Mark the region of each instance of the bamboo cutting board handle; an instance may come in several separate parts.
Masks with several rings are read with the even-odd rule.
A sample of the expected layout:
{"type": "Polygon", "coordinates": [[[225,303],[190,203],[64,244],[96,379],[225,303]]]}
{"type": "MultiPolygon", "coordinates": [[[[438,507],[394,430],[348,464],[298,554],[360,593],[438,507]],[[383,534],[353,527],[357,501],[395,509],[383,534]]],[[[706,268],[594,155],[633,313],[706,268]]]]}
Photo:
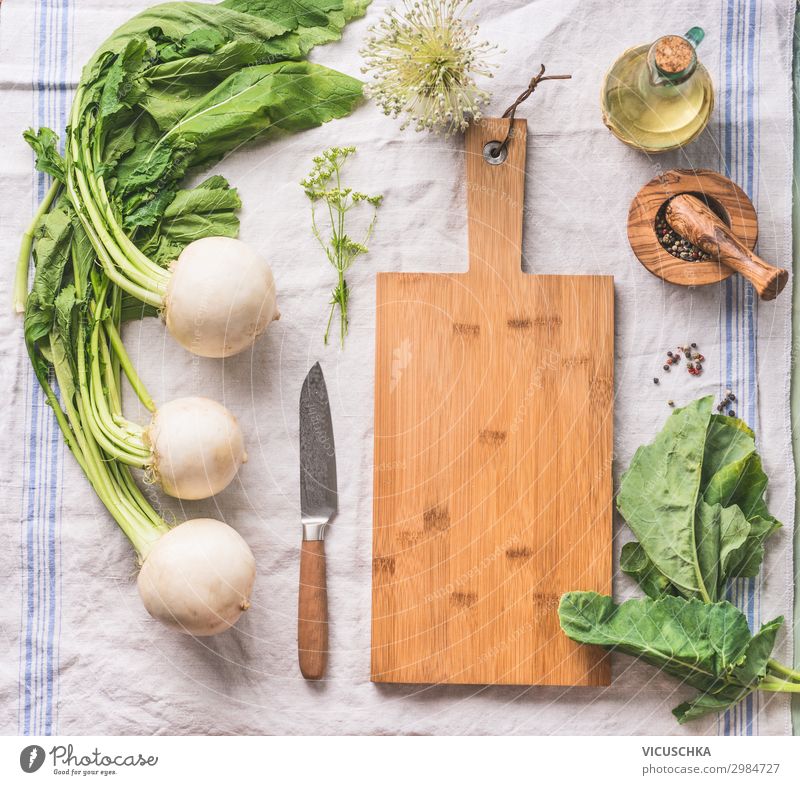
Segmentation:
{"type": "Polygon", "coordinates": [[[505,160],[495,165],[488,162],[484,156],[485,146],[493,142],[499,144],[505,139],[509,129],[509,120],[504,118],[484,118],[480,122],[470,125],[466,132],[466,176],[468,219],[469,274],[492,278],[498,277],[505,279],[522,274],[521,257],[526,151],[527,124],[524,119],[513,119],[513,130],[507,146],[505,160]]]}
{"type": "Polygon", "coordinates": [[[326,668],[328,649],[328,620],[325,553],[323,540],[302,542],[300,565],[300,578],[298,612],[298,647],[300,670],[305,679],[318,680],[322,678],[326,668]]]}
{"type": "Polygon", "coordinates": [[[738,240],[720,218],[699,199],[689,194],[682,194],[673,198],[667,206],[666,217],[668,222],[676,232],[724,264],[740,273],[752,283],[762,300],[772,300],[782,291],[788,280],[789,275],[787,270],[770,265],[751,251],[738,240]]]}

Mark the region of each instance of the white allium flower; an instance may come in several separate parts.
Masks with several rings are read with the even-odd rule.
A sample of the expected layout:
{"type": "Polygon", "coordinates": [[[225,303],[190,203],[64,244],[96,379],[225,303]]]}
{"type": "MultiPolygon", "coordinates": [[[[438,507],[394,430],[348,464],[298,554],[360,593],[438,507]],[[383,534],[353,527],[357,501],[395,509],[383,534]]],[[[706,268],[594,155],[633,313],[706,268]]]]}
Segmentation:
{"type": "Polygon", "coordinates": [[[418,131],[427,129],[436,133],[443,131],[447,134],[464,131],[470,121],[479,117],[479,107],[489,102],[489,93],[476,85],[475,76],[492,77],[495,66],[486,60],[498,52],[498,47],[487,42],[477,42],[478,27],[473,18],[467,19],[465,12],[472,0],[403,0],[403,9],[389,8],[380,22],[373,25],[361,51],[365,61],[364,73],[372,72],[372,78],[365,91],[387,115],[397,117],[404,114],[403,129],[412,123],[418,131]]]}

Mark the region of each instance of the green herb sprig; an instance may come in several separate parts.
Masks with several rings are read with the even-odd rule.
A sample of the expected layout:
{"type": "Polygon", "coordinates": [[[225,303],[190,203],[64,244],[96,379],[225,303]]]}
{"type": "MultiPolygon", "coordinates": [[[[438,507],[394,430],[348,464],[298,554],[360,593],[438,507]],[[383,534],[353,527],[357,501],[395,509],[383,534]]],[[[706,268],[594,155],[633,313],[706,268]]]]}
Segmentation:
{"type": "Polygon", "coordinates": [[[368,249],[367,245],[377,219],[377,210],[383,199],[383,195],[370,195],[342,185],[341,170],[346,160],[356,152],[356,147],[332,147],[312,159],[314,165],[308,176],[300,183],[311,202],[312,232],[324,251],[329,261],[337,272],[337,283],[332,292],[330,304],[331,308],[324,336],[324,343],[328,343],[332,322],[338,305],[340,313],[340,340],[343,347],[349,324],[348,310],[349,290],[345,275],[358,256],[366,254],[368,249]],[[346,233],[345,224],[346,214],[361,203],[372,207],[372,217],[361,240],[357,241],[346,233]],[[323,233],[317,221],[317,210],[321,203],[326,207],[330,228],[323,233]]]}

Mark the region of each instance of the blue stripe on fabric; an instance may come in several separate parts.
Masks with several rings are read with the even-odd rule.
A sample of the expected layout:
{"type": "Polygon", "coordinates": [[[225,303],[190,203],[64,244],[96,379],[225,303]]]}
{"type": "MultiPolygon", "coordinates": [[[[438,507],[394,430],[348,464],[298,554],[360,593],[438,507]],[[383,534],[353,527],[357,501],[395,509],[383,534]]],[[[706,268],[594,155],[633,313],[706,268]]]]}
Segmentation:
{"type": "MultiPolygon", "coordinates": [[[[38,587],[36,549],[34,545],[34,533],[37,517],[36,502],[37,498],[36,487],[37,471],[39,460],[39,416],[42,398],[41,389],[37,383],[32,385],[31,405],[32,409],[32,418],[29,445],[28,481],[26,485],[28,500],[26,527],[26,566],[28,603],[26,618],[25,645],[25,675],[23,725],[23,735],[35,734],[33,709],[35,682],[33,673],[35,620],[37,607],[36,594],[38,587]]],[[[39,21],[39,39],[36,84],[38,85],[47,56],[46,44],[48,40],[47,27],[49,16],[49,6],[44,1],[41,5],[42,12],[39,21]]],[[[37,90],[37,117],[40,125],[45,112],[45,91],[37,90]]],[[[41,174],[37,179],[37,195],[39,201],[44,197],[43,178],[41,174]]]]}
{"type": "MultiPolygon", "coordinates": [[[[51,735],[54,731],[58,641],[60,626],[59,586],[60,580],[59,476],[62,463],[63,447],[54,420],[46,415],[46,399],[32,371],[29,377],[28,408],[30,417],[25,466],[24,538],[25,552],[23,557],[25,606],[23,618],[24,660],[20,730],[24,735],[51,735]]],[[[66,122],[66,81],[68,62],[68,37],[70,0],[39,0],[34,25],[38,38],[36,49],[37,58],[33,81],[36,124],[60,130],[66,122]]],[[[35,190],[40,202],[49,184],[43,175],[37,173],[35,190]]]]}
{"type": "MultiPolygon", "coordinates": [[[[727,0],[725,11],[725,84],[723,169],[726,173],[739,183],[750,197],[754,197],[757,184],[757,126],[755,90],[757,68],[756,47],[761,51],[757,15],[760,10],[756,0],[727,0]]],[[[725,317],[724,321],[725,367],[722,376],[727,387],[734,389],[739,397],[739,413],[753,429],[757,427],[756,342],[757,301],[752,286],[738,279],[726,280],[724,294],[725,317]],[[738,379],[737,387],[733,387],[733,379],[738,379]]],[[[740,734],[752,735],[759,725],[755,700],[752,695],[724,715],[722,726],[725,735],[740,734]]],[[[739,579],[730,588],[728,596],[745,614],[751,629],[756,626],[759,591],[756,579],[739,579]]]]}
{"type": "MultiPolygon", "coordinates": [[[[60,486],[58,478],[63,452],[59,430],[50,417],[50,448],[47,452],[51,458],[50,485],[50,499],[48,525],[48,573],[47,571],[49,598],[47,640],[46,692],[44,730],[45,735],[51,735],[53,731],[54,706],[53,699],[56,668],[54,659],[56,620],[56,611],[58,602],[56,557],[57,513],[58,497],[57,490],[60,486]]],[[[68,57],[68,24],[70,5],[70,0],[60,0],[61,21],[59,35],[55,38],[60,42],[58,62],[58,72],[54,83],[58,85],[55,111],[57,127],[61,130],[66,124],[66,104],[68,57]]]]}

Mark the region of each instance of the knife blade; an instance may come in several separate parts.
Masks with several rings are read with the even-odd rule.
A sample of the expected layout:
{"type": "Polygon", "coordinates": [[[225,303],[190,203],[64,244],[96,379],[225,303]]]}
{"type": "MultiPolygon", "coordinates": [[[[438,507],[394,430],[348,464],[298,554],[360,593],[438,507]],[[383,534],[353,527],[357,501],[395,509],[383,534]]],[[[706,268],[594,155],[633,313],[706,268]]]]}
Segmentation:
{"type": "Polygon", "coordinates": [[[299,410],[299,435],[301,516],[303,539],[301,547],[298,610],[298,658],[303,678],[314,680],[322,678],[327,663],[328,643],[328,624],[326,570],[324,539],[326,528],[338,509],[338,499],[334,437],[328,395],[320,363],[315,363],[306,376],[301,390],[299,410]]]}

